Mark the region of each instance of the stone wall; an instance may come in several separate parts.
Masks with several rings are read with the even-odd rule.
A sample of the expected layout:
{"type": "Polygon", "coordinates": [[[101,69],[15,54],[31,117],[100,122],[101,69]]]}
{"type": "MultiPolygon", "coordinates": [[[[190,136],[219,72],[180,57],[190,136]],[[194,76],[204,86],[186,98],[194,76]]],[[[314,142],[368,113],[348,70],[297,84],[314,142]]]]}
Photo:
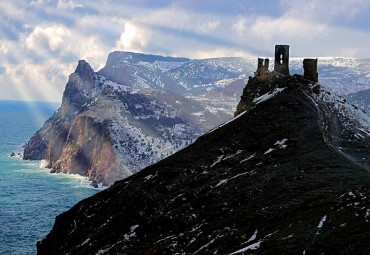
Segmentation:
{"type": "Polygon", "coordinates": [[[314,82],[318,82],[317,64],[318,60],[319,59],[304,59],[303,62],[304,73],[304,77],[314,82]]]}
{"type": "Polygon", "coordinates": [[[274,71],[285,75],[289,75],[289,45],[275,45],[275,56],[274,71]]]}

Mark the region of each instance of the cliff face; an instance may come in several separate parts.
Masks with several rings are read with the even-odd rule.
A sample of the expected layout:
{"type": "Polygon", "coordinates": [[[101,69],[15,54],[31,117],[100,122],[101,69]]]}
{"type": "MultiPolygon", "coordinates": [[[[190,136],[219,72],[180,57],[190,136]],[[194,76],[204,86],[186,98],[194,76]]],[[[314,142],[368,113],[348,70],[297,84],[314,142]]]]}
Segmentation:
{"type": "Polygon", "coordinates": [[[79,61],[77,68],[70,76],[64,92],[61,107],[30,140],[24,150],[24,159],[31,160],[45,160],[47,167],[51,168],[51,172],[73,173],[88,176],[93,182],[94,187],[99,183],[110,186],[115,181],[126,177],[190,144],[202,133],[229,117],[225,114],[210,112],[200,104],[185,98],[180,95],[175,95],[169,92],[149,88],[141,90],[115,83],[96,73],[92,69],[86,61],[79,61]]]}
{"type": "Polygon", "coordinates": [[[369,254],[368,233],[370,226],[370,173],[360,166],[363,162],[355,161],[346,150],[354,150],[369,161],[369,156],[365,153],[370,147],[369,119],[340,98],[306,80],[301,76],[285,76],[266,81],[250,78],[243,95],[236,118],[201,137],[192,145],[95,195],[80,202],[70,210],[57,217],[53,228],[46,238],[37,244],[38,254],[242,254],[369,254]]]}
{"type": "Polygon", "coordinates": [[[95,122],[92,117],[82,115],[75,118],[71,124],[60,156],[56,161],[56,157],[51,157],[49,158],[55,162],[52,165],[53,171],[59,171],[65,173],[75,173],[89,177],[96,183],[102,183],[109,184],[130,174],[128,170],[124,171],[118,163],[116,154],[114,151],[109,129],[108,125],[108,121],[99,122],[95,122]]]}
{"type": "Polygon", "coordinates": [[[60,108],[29,141],[24,151],[24,159],[29,160],[46,160],[46,167],[51,168],[51,172],[57,172],[78,174],[89,177],[93,181],[93,185],[100,183],[106,184],[111,184],[116,180],[128,176],[131,172],[119,165],[117,160],[117,156],[114,150],[109,128],[109,120],[105,119],[101,121],[97,121],[92,117],[81,113],[85,111],[84,106],[99,93],[101,88],[96,86],[96,78],[93,71],[87,62],[83,61],[79,61],[76,71],[70,75],[69,80],[64,91],[62,104],[60,108]]]}

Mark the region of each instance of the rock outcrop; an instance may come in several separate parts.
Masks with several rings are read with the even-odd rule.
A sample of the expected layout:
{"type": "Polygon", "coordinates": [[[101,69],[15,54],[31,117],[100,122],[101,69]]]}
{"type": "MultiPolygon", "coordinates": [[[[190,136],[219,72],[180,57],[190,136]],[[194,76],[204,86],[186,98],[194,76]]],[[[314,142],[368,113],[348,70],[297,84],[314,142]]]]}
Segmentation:
{"type": "Polygon", "coordinates": [[[227,114],[211,112],[198,103],[167,91],[148,88],[142,89],[134,88],[116,83],[95,72],[86,61],[79,61],[77,68],[70,76],[64,92],[61,107],[30,140],[24,150],[24,160],[42,160],[46,161],[46,167],[51,168],[51,172],[57,172],[77,174],[88,176],[95,187],[99,184],[110,185],[115,181],[126,177],[190,144],[201,134],[228,118],[227,114]]]}
{"type": "Polygon", "coordinates": [[[370,137],[368,117],[340,98],[310,82],[302,76],[278,76],[271,80],[263,81],[252,77],[245,88],[236,118],[201,137],[192,145],[95,195],[80,202],[71,209],[57,217],[53,228],[44,240],[37,242],[38,254],[289,254],[370,254],[368,241],[370,222],[370,173],[362,167],[367,163],[356,160],[352,156],[361,155],[367,162],[370,137]]]}

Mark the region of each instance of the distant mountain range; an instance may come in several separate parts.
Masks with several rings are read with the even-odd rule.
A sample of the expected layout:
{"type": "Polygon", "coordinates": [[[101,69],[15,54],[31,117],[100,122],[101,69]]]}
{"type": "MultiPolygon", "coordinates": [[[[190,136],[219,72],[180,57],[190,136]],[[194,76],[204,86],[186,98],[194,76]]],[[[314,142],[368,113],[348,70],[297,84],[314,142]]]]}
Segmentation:
{"type": "MultiPolygon", "coordinates": [[[[109,54],[106,66],[98,72],[114,82],[138,88],[145,88],[149,87],[159,89],[164,89],[193,99],[201,103],[205,106],[210,106],[223,111],[228,114],[232,115],[235,110],[235,105],[239,100],[249,76],[253,76],[257,66],[257,58],[228,57],[205,59],[195,59],[164,57],[162,56],[141,54],[129,52],[113,52],[109,54]]],[[[370,59],[345,58],[337,57],[327,57],[325,58],[318,58],[318,66],[319,80],[320,84],[343,96],[348,94],[370,89],[370,59]]],[[[290,58],[290,74],[303,74],[302,58],[290,58]]],[[[272,63],[269,70],[273,70],[272,63]]]]}
{"type": "MultiPolygon", "coordinates": [[[[129,52],[113,52],[109,54],[106,66],[98,72],[110,80],[118,83],[138,88],[142,88],[149,87],[159,89],[163,89],[187,96],[202,96],[213,90],[231,89],[227,86],[238,80],[243,80],[235,91],[237,94],[229,96],[238,102],[241,96],[241,92],[245,85],[249,76],[253,76],[257,66],[257,58],[251,58],[232,57],[203,59],[197,59],[175,58],[141,54],[129,52]]],[[[370,59],[342,58],[318,58],[318,66],[319,80],[322,85],[330,88],[340,94],[347,94],[370,88],[370,59]]],[[[303,58],[290,58],[290,74],[303,74],[303,68],[302,66],[303,58]]],[[[274,67],[270,65],[270,71],[274,67]]]]}

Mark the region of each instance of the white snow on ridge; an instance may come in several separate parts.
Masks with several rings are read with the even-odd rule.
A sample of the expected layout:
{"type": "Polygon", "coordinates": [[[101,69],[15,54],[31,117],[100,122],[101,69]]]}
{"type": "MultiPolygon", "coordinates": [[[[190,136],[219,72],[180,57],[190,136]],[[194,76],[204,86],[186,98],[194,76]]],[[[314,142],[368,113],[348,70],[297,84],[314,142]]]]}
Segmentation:
{"type": "Polygon", "coordinates": [[[233,255],[235,254],[242,253],[249,250],[255,250],[259,248],[262,241],[261,241],[254,243],[246,247],[234,252],[228,255],[233,255]]]}
{"type": "Polygon", "coordinates": [[[240,163],[246,162],[247,161],[251,159],[256,155],[254,154],[250,156],[249,157],[244,159],[239,162],[240,163]]]}
{"type": "Polygon", "coordinates": [[[338,96],[329,89],[325,89],[327,90],[320,94],[315,96],[317,101],[321,100],[331,107],[329,110],[332,112],[330,114],[337,112],[338,115],[345,116],[349,116],[350,118],[345,120],[346,122],[344,123],[345,127],[351,128],[355,128],[359,132],[363,132],[370,136],[370,116],[365,113],[359,109],[355,109],[352,105],[347,103],[343,101],[343,99],[338,96]]]}
{"type": "Polygon", "coordinates": [[[221,161],[224,155],[219,156],[218,159],[209,167],[212,167],[217,164],[221,161]]]}
{"type": "Polygon", "coordinates": [[[217,127],[213,129],[208,132],[207,133],[207,134],[211,133],[219,128],[220,128],[226,125],[240,117],[246,113],[248,111],[245,111],[241,113],[229,121],[224,123],[217,127]]]}
{"type": "Polygon", "coordinates": [[[152,65],[154,65],[152,66],[159,69],[163,72],[166,72],[173,69],[180,67],[189,62],[185,61],[187,62],[174,62],[160,61],[156,60],[152,65]]]}
{"type": "Polygon", "coordinates": [[[275,89],[271,92],[269,92],[261,96],[254,99],[253,101],[256,105],[262,102],[266,101],[270,99],[276,95],[284,90],[286,88],[277,88],[275,89]]]}
{"type": "Polygon", "coordinates": [[[130,231],[129,233],[124,235],[125,240],[128,241],[130,240],[130,237],[134,237],[136,236],[135,229],[139,227],[139,225],[135,225],[130,227],[130,231]]]}
{"type": "Polygon", "coordinates": [[[284,149],[288,146],[284,143],[287,143],[285,142],[289,140],[285,138],[281,140],[276,142],[274,145],[278,146],[278,148],[282,148],[284,149]]]}
{"type": "Polygon", "coordinates": [[[200,112],[196,112],[190,114],[192,115],[197,116],[202,116],[205,114],[201,111],[200,112]]]}
{"type": "Polygon", "coordinates": [[[270,148],[263,154],[265,155],[270,153],[276,149],[270,148]]]}
{"type": "Polygon", "coordinates": [[[214,187],[217,187],[227,182],[229,180],[227,179],[222,179],[224,180],[220,180],[219,183],[214,187]]]}
{"type": "Polygon", "coordinates": [[[258,232],[257,228],[252,236],[251,236],[247,242],[247,243],[252,241],[256,239],[258,232]]]}
{"type": "Polygon", "coordinates": [[[197,250],[194,254],[195,255],[196,254],[205,248],[206,248],[211,244],[213,243],[215,239],[212,240],[208,243],[201,247],[199,247],[201,248],[197,250]]]}
{"type": "Polygon", "coordinates": [[[323,216],[319,223],[318,227],[317,225],[317,230],[316,235],[320,234],[319,233],[319,232],[323,226],[323,225],[326,220],[327,216],[325,216],[327,215],[323,216]]]}

